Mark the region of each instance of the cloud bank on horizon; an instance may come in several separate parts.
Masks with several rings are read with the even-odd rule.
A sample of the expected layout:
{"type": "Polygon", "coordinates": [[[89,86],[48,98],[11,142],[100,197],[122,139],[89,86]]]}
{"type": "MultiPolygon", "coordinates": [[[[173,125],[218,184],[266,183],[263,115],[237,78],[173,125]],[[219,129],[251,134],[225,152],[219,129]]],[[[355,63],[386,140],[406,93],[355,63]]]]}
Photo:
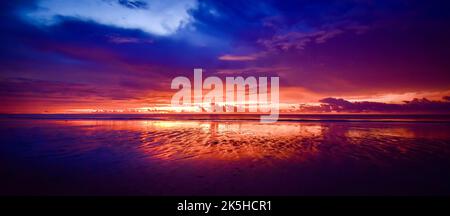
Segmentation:
{"type": "Polygon", "coordinates": [[[443,97],[450,95],[450,24],[449,3],[438,1],[390,1],[386,0],[368,1],[230,1],[226,2],[212,1],[90,0],[68,1],[48,0],[25,0],[0,2],[0,11],[3,15],[0,54],[1,69],[0,84],[0,99],[5,102],[0,112],[63,112],[67,110],[88,110],[121,109],[164,106],[168,104],[172,93],[169,87],[172,78],[181,75],[190,77],[193,68],[202,67],[207,76],[280,76],[280,101],[288,106],[326,104],[322,99],[331,97],[344,99],[353,102],[401,103],[418,98],[427,98],[432,101],[444,101],[443,97]]]}

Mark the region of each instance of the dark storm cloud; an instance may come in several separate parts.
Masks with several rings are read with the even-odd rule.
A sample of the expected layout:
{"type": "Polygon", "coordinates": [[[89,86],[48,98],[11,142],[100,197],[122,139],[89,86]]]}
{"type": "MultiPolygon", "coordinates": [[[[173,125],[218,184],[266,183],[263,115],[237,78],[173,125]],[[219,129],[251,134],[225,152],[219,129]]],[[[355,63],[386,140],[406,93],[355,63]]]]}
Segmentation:
{"type": "Polygon", "coordinates": [[[443,99],[448,101],[432,101],[425,98],[419,99],[414,99],[410,101],[404,101],[404,104],[391,104],[376,102],[370,102],[366,101],[358,102],[351,102],[343,99],[333,98],[325,98],[319,101],[327,105],[321,106],[321,110],[325,112],[335,111],[340,112],[392,112],[396,113],[409,112],[413,113],[414,112],[442,113],[450,113],[450,103],[447,99],[450,97],[446,95],[443,99]]]}

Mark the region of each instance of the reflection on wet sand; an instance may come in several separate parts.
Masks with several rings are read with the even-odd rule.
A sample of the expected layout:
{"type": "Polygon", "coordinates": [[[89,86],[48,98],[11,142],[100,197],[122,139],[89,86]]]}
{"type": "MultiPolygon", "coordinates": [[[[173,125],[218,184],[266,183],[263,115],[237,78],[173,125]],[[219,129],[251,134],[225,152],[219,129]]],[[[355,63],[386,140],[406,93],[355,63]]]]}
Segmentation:
{"type": "Polygon", "coordinates": [[[304,156],[316,153],[318,141],[322,135],[322,127],[316,124],[312,125],[302,125],[294,123],[272,124],[255,124],[255,122],[223,122],[211,121],[207,122],[197,121],[90,121],[80,120],[64,122],[60,124],[75,126],[80,126],[85,130],[105,130],[138,132],[140,136],[138,148],[150,157],[167,160],[191,159],[214,160],[249,160],[280,159],[294,159],[301,160],[304,156]]]}
{"type": "Polygon", "coordinates": [[[148,121],[144,120],[134,121],[76,120],[78,121],[63,121],[58,124],[74,126],[87,131],[91,130],[100,131],[126,131],[139,133],[139,141],[131,139],[125,139],[146,155],[154,159],[171,160],[213,160],[237,161],[248,160],[266,162],[273,160],[303,161],[319,156],[327,155],[334,158],[353,157],[359,159],[369,159],[377,163],[387,157],[398,158],[405,158],[412,157],[420,151],[427,152],[438,151],[445,154],[447,150],[446,146],[450,138],[450,134],[438,132],[449,128],[446,124],[441,125],[437,124],[427,128],[417,124],[405,123],[398,124],[392,123],[317,123],[281,122],[274,124],[262,124],[252,121],[148,121]]]}
{"type": "Polygon", "coordinates": [[[259,125],[251,122],[237,123],[225,123],[211,122],[207,124],[199,124],[195,127],[187,128],[172,128],[169,130],[156,130],[159,132],[147,131],[142,133],[142,149],[155,157],[168,160],[174,159],[185,158],[213,160],[249,160],[286,159],[301,159],[307,154],[312,154],[316,152],[316,139],[321,135],[320,126],[302,126],[294,124],[276,125],[259,125]]]}
{"type": "Polygon", "coordinates": [[[450,194],[448,183],[450,179],[450,123],[393,122],[334,122],[320,121],[310,122],[290,121],[273,124],[261,124],[256,121],[240,120],[98,120],[30,119],[0,120],[0,159],[5,169],[0,170],[0,194],[111,195],[283,195],[369,195],[450,194]]]}

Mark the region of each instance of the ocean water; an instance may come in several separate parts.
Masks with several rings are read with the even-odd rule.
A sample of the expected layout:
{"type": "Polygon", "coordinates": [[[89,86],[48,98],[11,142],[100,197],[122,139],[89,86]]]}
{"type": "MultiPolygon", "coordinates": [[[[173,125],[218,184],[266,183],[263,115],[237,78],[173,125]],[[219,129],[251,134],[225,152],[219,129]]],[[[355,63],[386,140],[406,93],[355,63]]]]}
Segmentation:
{"type": "Polygon", "coordinates": [[[224,116],[195,115],[2,115],[0,121],[0,195],[7,195],[450,195],[450,122],[448,116],[343,115],[296,115],[284,116],[276,124],[262,124],[255,120],[255,116],[228,115],[224,116]]]}

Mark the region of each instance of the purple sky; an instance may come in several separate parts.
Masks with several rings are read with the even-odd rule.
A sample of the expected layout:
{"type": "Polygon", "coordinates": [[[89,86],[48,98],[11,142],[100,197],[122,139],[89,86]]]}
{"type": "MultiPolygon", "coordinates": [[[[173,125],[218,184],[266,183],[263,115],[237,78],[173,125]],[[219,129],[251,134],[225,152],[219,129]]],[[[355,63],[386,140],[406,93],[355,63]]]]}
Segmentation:
{"type": "Polygon", "coordinates": [[[300,105],[312,106],[324,103],[323,98],[342,98],[351,102],[362,102],[399,103],[425,97],[433,101],[447,101],[442,98],[450,94],[450,4],[443,1],[267,1],[234,1],[226,2],[198,1],[90,0],[71,1],[37,0],[33,1],[13,1],[0,3],[2,17],[1,52],[0,98],[2,102],[1,113],[75,112],[89,110],[120,110],[167,105],[174,91],[170,90],[170,83],[173,78],[180,75],[192,77],[194,68],[203,68],[206,76],[280,76],[281,101],[285,106],[294,109],[300,105]]]}

